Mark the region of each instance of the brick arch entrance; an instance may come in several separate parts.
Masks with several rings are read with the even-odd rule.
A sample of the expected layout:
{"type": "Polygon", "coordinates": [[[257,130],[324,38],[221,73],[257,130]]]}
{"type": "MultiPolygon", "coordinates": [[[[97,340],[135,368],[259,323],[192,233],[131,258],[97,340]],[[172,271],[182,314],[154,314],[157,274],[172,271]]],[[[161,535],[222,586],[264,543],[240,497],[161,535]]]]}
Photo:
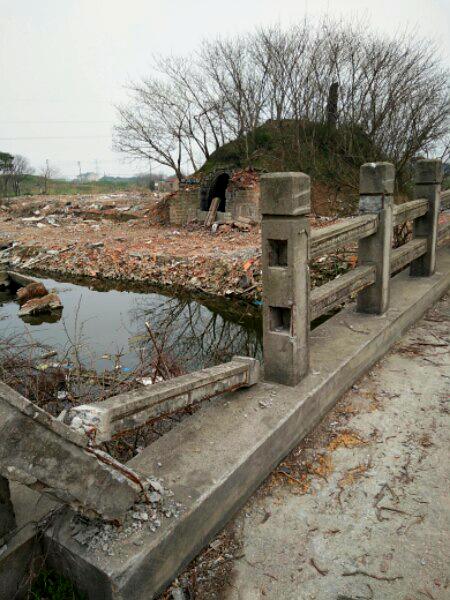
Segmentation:
{"type": "Polygon", "coordinates": [[[225,212],[226,208],[226,191],[230,178],[230,174],[226,171],[213,174],[202,186],[200,193],[200,208],[204,211],[208,211],[212,202],[213,198],[218,197],[220,200],[218,211],[225,212]]]}

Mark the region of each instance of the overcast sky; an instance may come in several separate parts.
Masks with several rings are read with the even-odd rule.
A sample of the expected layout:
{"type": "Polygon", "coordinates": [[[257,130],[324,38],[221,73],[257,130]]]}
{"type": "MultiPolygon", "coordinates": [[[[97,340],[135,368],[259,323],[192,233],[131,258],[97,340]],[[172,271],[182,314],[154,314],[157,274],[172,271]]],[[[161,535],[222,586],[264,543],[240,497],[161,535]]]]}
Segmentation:
{"type": "Polygon", "coordinates": [[[116,118],[114,105],[125,99],[124,83],[149,73],[152,55],[159,53],[183,54],[195,48],[201,39],[251,30],[257,25],[278,23],[287,24],[309,17],[314,19],[326,14],[338,17],[358,18],[369,27],[389,35],[405,29],[415,29],[419,35],[431,38],[440,46],[445,62],[450,65],[450,0],[287,0],[178,0],[0,0],[0,150],[25,155],[37,170],[48,158],[66,177],[77,174],[79,160],[83,171],[95,171],[97,162],[100,174],[128,175],[143,168],[126,162],[123,158],[112,151],[111,130],[116,118]]]}

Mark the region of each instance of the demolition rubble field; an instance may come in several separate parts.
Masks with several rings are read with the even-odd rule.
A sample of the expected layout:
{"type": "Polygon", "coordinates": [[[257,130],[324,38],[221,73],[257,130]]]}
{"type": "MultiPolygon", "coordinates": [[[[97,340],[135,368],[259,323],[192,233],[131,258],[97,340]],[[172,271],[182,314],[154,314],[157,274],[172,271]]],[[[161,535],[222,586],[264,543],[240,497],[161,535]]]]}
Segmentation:
{"type": "MultiPolygon", "coordinates": [[[[0,259],[11,268],[38,273],[63,276],[85,276],[108,280],[135,283],[144,282],[221,296],[237,297],[250,302],[259,300],[261,295],[260,227],[256,225],[224,224],[212,229],[207,229],[195,222],[184,227],[177,227],[167,224],[167,208],[164,199],[152,193],[128,193],[81,196],[41,196],[4,199],[0,205],[0,259]]],[[[331,257],[328,267],[334,277],[345,265],[331,257]]],[[[313,227],[328,223],[319,219],[312,222],[313,227]]],[[[313,280],[322,277],[313,271],[313,280]]],[[[326,266],[321,263],[322,272],[326,266]]]]}

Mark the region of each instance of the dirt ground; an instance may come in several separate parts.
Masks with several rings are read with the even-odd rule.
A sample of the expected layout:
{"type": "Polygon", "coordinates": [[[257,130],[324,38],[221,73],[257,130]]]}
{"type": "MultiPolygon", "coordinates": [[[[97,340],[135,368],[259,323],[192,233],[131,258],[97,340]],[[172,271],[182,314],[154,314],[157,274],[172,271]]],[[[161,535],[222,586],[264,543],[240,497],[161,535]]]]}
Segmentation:
{"type": "Polygon", "coordinates": [[[441,301],[414,327],[408,332],[392,351],[352,388],[320,425],[286,459],[253,496],[239,514],[178,579],[162,598],[209,600],[261,600],[266,598],[289,600],[447,600],[450,596],[450,504],[448,500],[448,485],[450,477],[449,448],[450,352],[450,300],[449,296],[441,301]]]}
{"type": "MultiPolygon", "coordinates": [[[[262,294],[261,265],[261,233],[259,225],[236,224],[223,224],[213,229],[207,229],[199,223],[194,222],[182,227],[167,225],[168,208],[163,196],[148,192],[125,192],[116,194],[64,196],[44,196],[22,197],[4,200],[0,204],[0,262],[9,267],[44,275],[90,277],[126,283],[149,283],[196,293],[234,298],[259,305],[262,294]]],[[[356,266],[356,245],[353,244],[332,254],[311,261],[310,272],[312,286],[319,285],[356,266]]],[[[337,222],[335,218],[310,216],[311,228],[318,228],[337,222]]],[[[441,214],[441,221],[450,218],[448,214],[441,214]]]]}
{"type": "MultiPolygon", "coordinates": [[[[9,263],[9,267],[52,275],[88,276],[127,282],[147,282],[210,294],[237,298],[252,302],[261,298],[261,238],[259,226],[223,224],[215,232],[195,222],[182,228],[164,224],[164,205],[156,194],[121,193],[105,195],[75,196],[44,196],[16,198],[4,201],[0,207],[0,262],[9,263]]],[[[312,269],[313,284],[327,272],[332,277],[347,268],[345,256],[331,256],[318,262],[318,267],[312,269]]],[[[311,218],[312,227],[320,227],[330,223],[330,218],[311,218]]]]}
{"type": "Polygon", "coordinates": [[[180,228],[161,223],[161,212],[157,204],[159,198],[152,195],[117,194],[98,196],[20,198],[0,206],[0,240],[4,248],[2,258],[9,261],[12,267],[58,275],[89,276],[120,281],[153,283],[227,296],[231,295],[244,296],[252,300],[260,280],[260,270],[258,262],[260,254],[260,233],[258,227],[251,227],[248,232],[229,226],[219,228],[216,234],[198,225],[180,228]]]}

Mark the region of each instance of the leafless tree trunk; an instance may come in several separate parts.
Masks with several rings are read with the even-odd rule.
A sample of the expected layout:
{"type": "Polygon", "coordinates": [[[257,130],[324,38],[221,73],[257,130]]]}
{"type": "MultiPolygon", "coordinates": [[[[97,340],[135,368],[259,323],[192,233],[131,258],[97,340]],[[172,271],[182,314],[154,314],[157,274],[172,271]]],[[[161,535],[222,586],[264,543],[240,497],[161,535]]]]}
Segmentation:
{"type": "Polygon", "coordinates": [[[21,185],[26,176],[27,175],[31,175],[34,171],[29,162],[26,158],[20,155],[15,155],[12,166],[11,176],[14,193],[16,195],[20,195],[21,185]]]}
{"type": "Polygon", "coordinates": [[[50,180],[58,175],[58,169],[52,166],[47,159],[46,164],[41,167],[40,172],[41,176],[43,180],[43,193],[46,194],[48,193],[48,184],[50,180]]]}

